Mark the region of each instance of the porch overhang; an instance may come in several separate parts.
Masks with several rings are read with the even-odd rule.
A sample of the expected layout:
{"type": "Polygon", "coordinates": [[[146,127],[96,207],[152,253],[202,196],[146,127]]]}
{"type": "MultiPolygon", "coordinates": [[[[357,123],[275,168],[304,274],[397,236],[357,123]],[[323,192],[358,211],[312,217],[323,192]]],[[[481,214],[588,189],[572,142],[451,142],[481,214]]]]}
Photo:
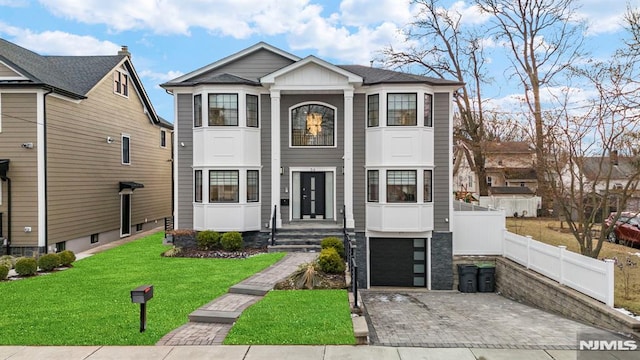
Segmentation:
{"type": "Polygon", "coordinates": [[[123,181],[119,182],[119,191],[121,192],[128,189],[132,191],[139,188],[144,188],[144,185],[141,183],[139,183],[131,181],[123,181]]]}

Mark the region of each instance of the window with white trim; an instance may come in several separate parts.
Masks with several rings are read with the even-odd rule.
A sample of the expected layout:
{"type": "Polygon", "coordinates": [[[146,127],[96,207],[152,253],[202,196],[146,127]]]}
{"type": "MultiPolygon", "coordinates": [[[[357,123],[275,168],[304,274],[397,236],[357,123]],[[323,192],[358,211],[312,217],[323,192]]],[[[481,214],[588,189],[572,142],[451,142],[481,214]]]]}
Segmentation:
{"type": "Polygon", "coordinates": [[[121,138],[121,142],[122,146],[121,149],[122,157],[121,157],[123,165],[127,165],[131,164],[130,143],[130,137],[129,135],[125,135],[123,134],[121,138]]]}
{"type": "Polygon", "coordinates": [[[368,170],[367,175],[367,182],[368,202],[379,202],[379,170],[368,170]]]}
{"type": "Polygon", "coordinates": [[[235,170],[209,170],[209,184],[210,192],[209,190],[210,203],[235,203],[239,202],[239,171],[235,170]]]}
{"type": "Polygon", "coordinates": [[[431,127],[433,126],[433,95],[431,94],[424,94],[424,126],[431,127]]]}
{"type": "Polygon", "coordinates": [[[368,95],[367,104],[367,114],[368,118],[367,127],[375,127],[379,126],[379,94],[372,95],[368,95]]]}
{"type": "Polygon", "coordinates": [[[209,101],[208,118],[208,126],[238,126],[238,94],[209,94],[208,97],[209,101]]]}
{"type": "Polygon", "coordinates": [[[128,97],[128,75],[122,71],[116,70],[114,73],[114,93],[126,97],[128,97]]]}
{"type": "Polygon", "coordinates": [[[202,203],[202,192],[203,188],[202,177],[202,170],[195,170],[194,175],[194,202],[197,202],[202,203]]]}
{"type": "Polygon", "coordinates": [[[432,170],[424,170],[424,182],[423,187],[424,185],[424,190],[423,201],[426,203],[431,202],[433,201],[432,190],[432,179],[433,175],[432,170]]]}
{"type": "Polygon", "coordinates": [[[417,123],[417,93],[389,93],[387,96],[387,126],[415,126],[417,123]]]}
{"type": "Polygon", "coordinates": [[[291,109],[291,146],[335,146],[335,110],[329,107],[321,104],[307,104],[291,109]]]}
{"type": "Polygon", "coordinates": [[[202,127],[202,96],[203,95],[199,94],[198,95],[194,95],[193,100],[193,105],[194,109],[193,116],[193,121],[194,127],[202,127]]]}
{"type": "Polygon", "coordinates": [[[162,129],[160,131],[160,145],[162,148],[166,148],[166,130],[162,129]]]}
{"type": "Polygon", "coordinates": [[[247,170],[247,202],[259,202],[259,170],[247,170]]]}
{"type": "Polygon", "coordinates": [[[416,170],[387,170],[387,202],[417,202],[417,174],[416,170]]]}
{"type": "Polygon", "coordinates": [[[246,127],[259,127],[259,123],[258,100],[258,96],[246,94],[246,127]]]}

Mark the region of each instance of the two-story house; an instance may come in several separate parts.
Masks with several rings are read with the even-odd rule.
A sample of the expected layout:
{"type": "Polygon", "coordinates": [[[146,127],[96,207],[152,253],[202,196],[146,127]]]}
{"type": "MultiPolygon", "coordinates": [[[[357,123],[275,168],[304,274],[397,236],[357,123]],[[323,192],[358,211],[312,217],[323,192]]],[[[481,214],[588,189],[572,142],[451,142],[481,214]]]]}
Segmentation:
{"type": "Polygon", "coordinates": [[[357,65],[335,65],[313,56],[302,58],[262,42],[161,85],[173,94],[176,114],[175,183],[175,223],[180,228],[267,233],[273,220],[277,228],[315,226],[319,223],[346,227],[355,234],[363,284],[429,287],[433,289],[452,289],[452,235],[449,225],[452,210],[451,195],[452,95],[461,83],[357,65]]]}
{"type": "Polygon", "coordinates": [[[163,218],[171,216],[172,126],[157,115],[132,64],[130,55],[126,48],[112,56],[43,56],[0,38],[0,235],[4,252],[15,254],[68,250],[81,251],[141,231],[161,226],[163,218]]]}

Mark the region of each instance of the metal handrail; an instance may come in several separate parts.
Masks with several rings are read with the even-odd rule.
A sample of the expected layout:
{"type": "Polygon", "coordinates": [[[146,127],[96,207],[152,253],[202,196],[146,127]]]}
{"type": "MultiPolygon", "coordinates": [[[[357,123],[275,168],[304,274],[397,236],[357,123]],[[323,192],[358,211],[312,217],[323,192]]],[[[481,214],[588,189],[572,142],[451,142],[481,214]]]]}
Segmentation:
{"type": "Polygon", "coordinates": [[[271,245],[274,246],[275,244],[275,237],[277,222],[276,223],[277,213],[277,205],[274,205],[274,209],[273,214],[271,221],[271,245]]]}
{"type": "Polygon", "coordinates": [[[346,206],[343,204],[343,240],[345,251],[345,260],[348,266],[351,276],[351,280],[352,292],[354,296],[354,308],[359,308],[358,303],[358,269],[356,261],[356,247],[352,246],[350,236],[347,230],[346,210],[346,206]]]}

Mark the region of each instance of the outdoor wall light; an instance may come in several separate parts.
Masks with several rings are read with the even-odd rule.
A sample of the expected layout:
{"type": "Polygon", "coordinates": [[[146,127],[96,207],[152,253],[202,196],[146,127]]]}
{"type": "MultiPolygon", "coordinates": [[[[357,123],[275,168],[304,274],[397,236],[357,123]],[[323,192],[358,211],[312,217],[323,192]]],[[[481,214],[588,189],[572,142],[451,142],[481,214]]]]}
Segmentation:
{"type": "Polygon", "coordinates": [[[109,144],[113,143],[113,141],[114,141],[112,137],[108,136],[106,138],[106,142],[109,144]]]}
{"type": "Polygon", "coordinates": [[[183,143],[182,141],[180,144],[181,147],[184,147],[185,145],[184,141],[183,143]]]}
{"type": "Polygon", "coordinates": [[[33,143],[29,142],[27,143],[25,143],[21,144],[21,147],[25,149],[33,149],[34,145],[33,143]]]}
{"type": "Polygon", "coordinates": [[[280,175],[283,175],[284,173],[284,167],[280,167],[280,175]]]}

